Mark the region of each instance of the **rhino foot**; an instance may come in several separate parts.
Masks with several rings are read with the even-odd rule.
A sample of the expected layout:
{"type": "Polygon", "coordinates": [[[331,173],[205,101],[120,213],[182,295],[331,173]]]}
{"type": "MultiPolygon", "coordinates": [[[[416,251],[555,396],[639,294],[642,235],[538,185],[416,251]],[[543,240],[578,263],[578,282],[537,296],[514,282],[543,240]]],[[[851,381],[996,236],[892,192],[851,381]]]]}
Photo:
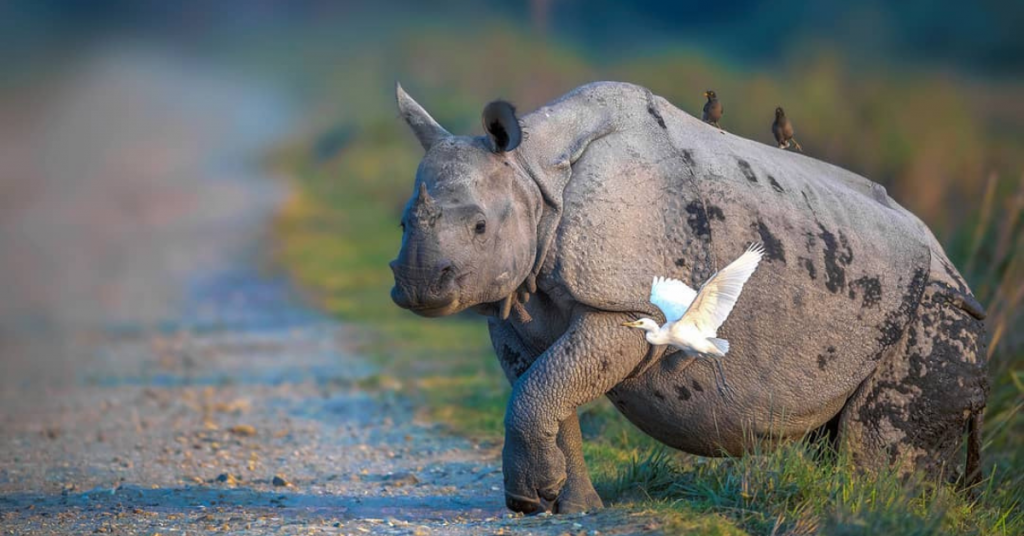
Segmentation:
{"type": "Polygon", "coordinates": [[[548,445],[541,442],[532,444],[513,437],[507,438],[503,453],[503,468],[505,484],[506,504],[510,510],[527,514],[536,514],[547,510],[542,500],[548,503],[555,502],[567,481],[565,457],[552,440],[548,445]]]}
{"type": "Polygon", "coordinates": [[[547,510],[537,498],[523,497],[506,491],[506,506],[509,510],[527,515],[532,515],[539,514],[547,510]]]}
{"type": "Polygon", "coordinates": [[[602,500],[589,482],[584,483],[580,482],[578,483],[569,481],[565,486],[552,508],[553,513],[562,514],[569,514],[595,511],[604,507],[602,500]]]}

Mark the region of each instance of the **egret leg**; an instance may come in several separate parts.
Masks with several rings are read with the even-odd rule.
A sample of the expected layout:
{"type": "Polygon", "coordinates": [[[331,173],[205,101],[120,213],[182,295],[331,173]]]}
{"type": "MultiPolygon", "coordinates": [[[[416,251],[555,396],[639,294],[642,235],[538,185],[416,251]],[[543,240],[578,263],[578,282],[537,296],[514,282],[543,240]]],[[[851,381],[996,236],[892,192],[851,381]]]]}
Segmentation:
{"type": "Polygon", "coordinates": [[[719,359],[715,356],[705,354],[701,356],[711,365],[716,387],[720,395],[725,396],[728,391],[728,387],[725,378],[724,370],[719,359]]]}
{"type": "Polygon", "coordinates": [[[727,384],[723,364],[722,366],[721,357],[716,356],[714,359],[718,373],[721,379],[721,386],[720,391],[723,396],[728,393],[729,389],[727,384]]]}

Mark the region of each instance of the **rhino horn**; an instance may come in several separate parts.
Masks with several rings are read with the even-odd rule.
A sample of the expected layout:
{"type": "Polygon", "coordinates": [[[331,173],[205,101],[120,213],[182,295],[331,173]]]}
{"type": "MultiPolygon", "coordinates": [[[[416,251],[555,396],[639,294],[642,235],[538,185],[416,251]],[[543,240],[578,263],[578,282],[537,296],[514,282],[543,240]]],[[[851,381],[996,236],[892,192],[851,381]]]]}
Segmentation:
{"type": "Polygon", "coordinates": [[[410,96],[404,90],[400,84],[396,83],[396,98],[399,111],[418,139],[424,150],[428,150],[441,139],[452,136],[438,123],[410,96]]]}
{"type": "Polygon", "coordinates": [[[428,225],[433,226],[442,213],[441,209],[430,195],[424,182],[420,182],[418,194],[413,211],[416,217],[428,225]]]}
{"type": "Polygon", "coordinates": [[[430,196],[428,192],[427,188],[424,182],[421,182],[419,186],[418,197],[418,203],[430,206],[434,204],[433,200],[430,196]]]}

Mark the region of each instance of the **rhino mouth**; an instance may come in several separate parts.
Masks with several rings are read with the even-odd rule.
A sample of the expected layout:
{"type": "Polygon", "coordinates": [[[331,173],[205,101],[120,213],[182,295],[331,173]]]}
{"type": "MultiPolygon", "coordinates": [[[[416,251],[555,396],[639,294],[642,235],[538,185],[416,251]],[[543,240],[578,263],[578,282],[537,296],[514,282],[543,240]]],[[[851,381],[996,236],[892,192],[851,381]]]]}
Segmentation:
{"type": "Polygon", "coordinates": [[[455,298],[449,303],[442,305],[421,305],[409,307],[409,310],[418,315],[426,317],[439,317],[446,316],[460,312],[462,309],[459,298],[455,298]]]}
{"type": "Polygon", "coordinates": [[[431,287],[425,292],[419,291],[416,286],[406,284],[403,280],[396,279],[396,285],[392,288],[391,295],[394,302],[399,306],[421,316],[428,317],[436,317],[445,316],[457,313],[466,308],[462,303],[461,295],[462,283],[469,274],[463,274],[454,279],[455,284],[440,292],[435,288],[431,287]]]}

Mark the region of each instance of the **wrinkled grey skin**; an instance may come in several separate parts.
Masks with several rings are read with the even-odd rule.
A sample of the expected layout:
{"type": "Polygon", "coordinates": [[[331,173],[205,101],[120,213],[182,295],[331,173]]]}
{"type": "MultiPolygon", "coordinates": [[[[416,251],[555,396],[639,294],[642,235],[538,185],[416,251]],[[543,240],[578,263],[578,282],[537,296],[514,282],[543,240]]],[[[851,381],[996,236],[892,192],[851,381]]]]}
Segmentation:
{"type": "Polygon", "coordinates": [[[964,430],[971,428],[966,480],[977,480],[980,419],[987,393],[983,311],[927,227],[873,182],[835,166],[725,133],[692,117],[642,87],[621,83],[597,83],[584,86],[522,118],[523,143],[507,151],[495,150],[494,137],[452,137],[399,87],[398,107],[427,152],[416,174],[415,192],[403,216],[405,231],[399,256],[393,263],[396,304],[426,316],[448,315],[471,307],[487,316],[494,348],[513,387],[505,419],[504,472],[507,504],[512,510],[573,512],[602,506],[584,466],[576,408],[604,394],[640,429],[668,445],[697,455],[738,455],[763,438],[797,438],[815,429],[827,432],[865,468],[896,464],[902,471],[954,474],[964,430]],[[654,275],[676,277],[696,287],[756,240],[764,242],[767,253],[718,335],[732,344],[723,362],[731,391],[724,397],[715,390],[711,366],[647,344],[641,331],[619,326],[642,315],[662,320],[660,312],[646,301],[654,275]]]}

